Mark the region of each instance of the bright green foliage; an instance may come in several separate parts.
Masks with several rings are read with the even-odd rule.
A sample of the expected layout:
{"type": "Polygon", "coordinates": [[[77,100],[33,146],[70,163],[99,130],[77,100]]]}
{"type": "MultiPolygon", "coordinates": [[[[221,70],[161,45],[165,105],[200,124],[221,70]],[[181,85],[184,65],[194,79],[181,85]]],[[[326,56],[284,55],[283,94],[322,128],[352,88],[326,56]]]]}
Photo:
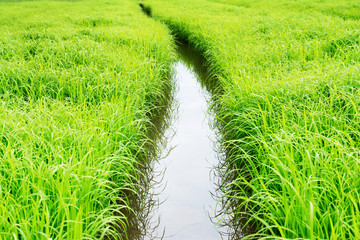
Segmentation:
{"type": "Polygon", "coordinates": [[[141,173],[137,168],[144,163],[138,156],[146,156],[145,143],[147,146],[151,118],[156,114],[156,108],[165,102],[166,94],[171,88],[168,76],[174,53],[173,41],[166,27],[146,17],[135,2],[127,0],[93,1],[36,1],[22,2],[0,1],[0,191],[0,239],[85,239],[122,238],[119,232],[126,232],[126,212],[132,211],[124,194],[138,190],[136,186],[141,173]]]}
{"type": "Polygon", "coordinates": [[[218,97],[217,121],[223,135],[223,146],[228,156],[229,166],[235,165],[236,179],[226,186],[226,195],[238,206],[235,210],[239,221],[243,218],[257,224],[257,238],[265,239],[360,239],[360,64],[360,2],[355,0],[339,1],[324,0],[320,1],[306,0],[295,1],[285,0],[268,1],[232,0],[175,0],[171,1],[149,0],[148,4],[152,7],[154,17],[166,23],[177,37],[187,41],[201,51],[210,65],[212,73],[218,76],[222,95],[218,97]]]}

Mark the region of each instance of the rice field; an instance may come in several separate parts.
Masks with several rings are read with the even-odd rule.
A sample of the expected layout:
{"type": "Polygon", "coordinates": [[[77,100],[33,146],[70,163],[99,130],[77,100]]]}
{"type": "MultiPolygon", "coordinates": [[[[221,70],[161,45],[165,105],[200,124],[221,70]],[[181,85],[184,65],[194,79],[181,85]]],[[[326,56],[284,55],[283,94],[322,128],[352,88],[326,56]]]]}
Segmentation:
{"type": "Polygon", "coordinates": [[[138,8],[137,3],[131,0],[37,1],[0,1],[0,174],[0,239],[127,239],[128,216],[134,211],[129,204],[130,196],[138,196],[142,190],[139,181],[143,176],[142,168],[146,167],[156,150],[155,142],[150,138],[153,127],[152,120],[159,114],[171,93],[172,86],[168,78],[175,55],[174,42],[166,26],[146,17],[138,8]]]}
{"type": "MultiPolygon", "coordinates": [[[[0,0],[0,239],[129,239],[130,216],[135,214],[132,202],[137,197],[141,203],[147,181],[144,171],[159,150],[154,135],[154,125],[163,113],[174,87],[169,77],[176,54],[175,40],[185,42],[195,47],[204,56],[207,66],[217,82],[209,84],[213,94],[214,127],[219,130],[220,151],[224,153],[225,173],[221,188],[224,211],[231,214],[235,233],[230,238],[240,238],[250,229],[244,239],[360,239],[360,45],[360,2],[356,0],[272,0],[147,0],[141,1],[151,18],[142,13],[138,2],[134,0],[25,1],[13,0],[0,0]]],[[[219,224],[226,224],[226,217],[220,218],[219,224]]]]}
{"type": "Polygon", "coordinates": [[[144,4],[152,8],[152,17],[168,26],[172,33],[178,40],[187,42],[202,53],[213,75],[217,77],[218,90],[213,102],[216,115],[216,126],[221,132],[220,140],[221,148],[226,154],[226,181],[222,184],[223,198],[228,212],[234,212],[233,221],[241,228],[254,230],[243,239],[360,239],[360,97],[360,2],[353,0],[336,1],[332,0],[315,1],[305,0],[296,1],[284,0],[267,1],[263,0],[194,0],[146,0],[144,4]]]}

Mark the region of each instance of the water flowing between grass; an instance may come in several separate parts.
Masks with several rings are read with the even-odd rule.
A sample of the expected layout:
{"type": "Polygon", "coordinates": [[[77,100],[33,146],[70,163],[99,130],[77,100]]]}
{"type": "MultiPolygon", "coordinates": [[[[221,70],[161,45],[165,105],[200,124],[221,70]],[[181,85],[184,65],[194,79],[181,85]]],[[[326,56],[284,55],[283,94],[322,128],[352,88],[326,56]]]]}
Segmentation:
{"type": "Polygon", "coordinates": [[[174,122],[173,126],[167,130],[166,134],[169,138],[167,146],[171,151],[165,158],[160,160],[155,167],[155,171],[165,173],[159,175],[155,181],[161,182],[155,192],[161,192],[158,197],[161,204],[153,219],[157,227],[157,236],[164,236],[164,239],[182,239],[193,240],[205,239],[209,240],[222,239],[210,216],[214,215],[214,210],[216,206],[216,202],[211,194],[215,188],[211,180],[211,170],[217,162],[214,146],[215,133],[209,128],[209,117],[207,113],[208,106],[207,102],[210,98],[210,94],[200,85],[206,78],[206,72],[203,68],[201,59],[194,53],[193,49],[186,45],[179,45],[180,59],[174,65],[173,81],[176,86],[175,101],[177,106],[173,116],[174,122]]]}

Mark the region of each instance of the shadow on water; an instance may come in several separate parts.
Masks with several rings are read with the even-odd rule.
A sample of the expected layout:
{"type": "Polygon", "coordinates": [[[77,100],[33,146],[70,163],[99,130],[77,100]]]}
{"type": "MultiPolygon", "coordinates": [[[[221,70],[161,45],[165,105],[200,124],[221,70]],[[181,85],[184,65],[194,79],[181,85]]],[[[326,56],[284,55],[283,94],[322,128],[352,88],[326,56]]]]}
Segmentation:
{"type": "MultiPolygon", "coordinates": [[[[240,208],[241,204],[240,198],[237,198],[238,193],[242,191],[248,191],[245,189],[240,189],[236,187],[236,180],[238,176],[237,168],[226,155],[227,154],[222,152],[219,156],[219,161],[212,171],[213,182],[217,187],[213,193],[213,197],[218,200],[218,205],[213,220],[218,220],[217,224],[222,228],[221,234],[223,239],[236,240],[246,237],[247,240],[254,240],[258,238],[249,235],[256,234],[256,224],[252,222],[249,222],[249,217],[246,213],[246,209],[240,208]]],[[[219,148],[222,148],[221,143],[219,143],[219,148]]]]}
{"type": "MultiPolygon", "coordinates": [[[[164,96],[158,100],[157,107],[152,109],[148,116],[151,120],[147,125],[147,140],[142,148],[139,148],[139,152],[135,153],[136,159],[139,159],[139,165],[135,168],[139,169],[139,175],[134,184],[137,188],[130,190],[124,190],[122,197],[129,207],[120,210],[120,214],[126,217],[127,221],[127,225],[118,227],[123,239],[137,240],[148,239],[159,239],[156,230],[160,221],[153,217],[160,204],[158,195],[162,191],[156,192],[152,189],[161,189],[162,184],[161,181],[163,175],[163,171],[155,171],[156,162],[161,160],[161,155],[166,155],[165,151],[165,147],[167,143],[167,139],[164,135],[165,130],[169,129],[174,113],[174,91],[173,84],[170,82],[166,87],[164,96]],[[126,234],[124,231],[126,228],[126,234]]],[[[167,78],[171,78],[171,74],[167,78]]]]}
{"type": "Polygon", "coordinates": [[[206,89],[206,91],[214,97],[219,89],[218,81],[216,80],[216,76],[209,71],[209,66],[206,62],[202,54],[193,47],[184,41],[177,41],[178,51],[181,56],[182,60],[187,67],[193,69],[194,74],[196,75],[197,79],[201,85],[202,88],[206,89]]]}

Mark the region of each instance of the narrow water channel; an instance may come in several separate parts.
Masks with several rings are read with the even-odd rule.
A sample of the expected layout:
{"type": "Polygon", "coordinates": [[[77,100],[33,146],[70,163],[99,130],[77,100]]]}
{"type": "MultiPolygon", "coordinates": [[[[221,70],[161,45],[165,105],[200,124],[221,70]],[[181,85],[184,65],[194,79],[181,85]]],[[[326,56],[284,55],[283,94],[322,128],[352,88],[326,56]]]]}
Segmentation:
{"type": "Polygon", "coordinates": [[[211,170],[217,161],[213,146],[214,133],[209,127],[209,118],[206,113],[208,108],[206,99],[209,99],[209,94],[201,86],[200,82],[205,80],[206,75],[203,70],[202,61],[190,46],[186,45],[181,45],[179,51],[181,56],[179,61],[174,64],[174,81],[177,86],[175,98],[178,103],[178,108],[175,124],[170,130],[176,133],[168,142],[168,147],[173,148],[167,157],[159,161],[156,167],[156,171],[164,171],[164,175],[158,178],[163,178],[164,188],[159,195],[161,203],[158,210],[159,225],[157,228],[160,236],[164,230],[164,239],[179,240],[217,240],[221,239],[220,235],[209,216],[214,213],[216,202],[212,197],[210,192],[214,192],[210,175],[211,170]]]}

